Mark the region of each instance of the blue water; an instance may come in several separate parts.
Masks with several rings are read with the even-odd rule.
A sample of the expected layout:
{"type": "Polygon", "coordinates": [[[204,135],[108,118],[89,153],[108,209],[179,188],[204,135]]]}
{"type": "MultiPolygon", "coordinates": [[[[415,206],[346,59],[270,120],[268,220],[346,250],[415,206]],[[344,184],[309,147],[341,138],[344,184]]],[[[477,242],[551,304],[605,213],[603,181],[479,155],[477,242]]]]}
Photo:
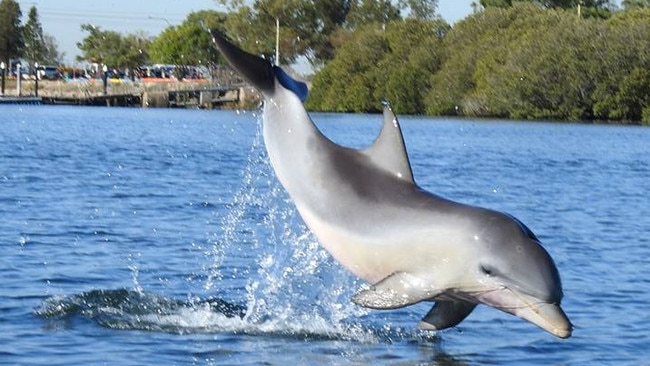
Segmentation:
{"type": "MultiPolygon", "coordinates": [[[[0,365],[48,364],[197,365],[373,364],[377,365],[582,364],[638,365],[650,363],[650,128],[402,117],[403,129],[416,180],[426,189],[455,200],[506,211],[518,217],[537,233],[558,265],[566,294],[562,305],[576,327],[573,337],[562,341],[524,321],[491,308],[480,307],[458,327],[435,334],[416,331],[417,320],[429,310],[426,305],[391,311],[368,311],[351,304],[349,299],[363,283],[332,261],[306,229],[270,168],[259,132],[259,116],[253,112],[27,106],[2,105],[0,115],[0,365]]],[[[315,114],[314,118],[326,134],[338,142],[357,147],[367,146],[379,131],[381,116],[315,114]]]]}

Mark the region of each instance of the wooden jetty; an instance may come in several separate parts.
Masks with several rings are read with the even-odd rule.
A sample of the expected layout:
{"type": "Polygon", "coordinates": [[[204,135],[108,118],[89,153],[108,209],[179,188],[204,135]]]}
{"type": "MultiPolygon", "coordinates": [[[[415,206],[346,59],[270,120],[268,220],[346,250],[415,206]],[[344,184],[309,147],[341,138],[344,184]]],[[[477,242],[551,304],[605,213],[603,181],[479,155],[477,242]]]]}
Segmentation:
{"type": "Polygon", "coordinates": [[[38,97],[30,96],[0,96],[0,104],[41,104],[42,102],[42,98],[38,97]]]}
{"type": "Polygon", "coordinates": [[[243,94],[239,86],[178,90],[154,91],[147,91],[135,93],[95,95],[75,96],[52,96],[42,97],[42,104],[57,105],[114,106],[125,107],[200,108],[210,109],[217,108],[229,103],[239,103],[243,94]]]}
{"type": "Polygon", "coordinates": [[[238,103],[240,100],[240,88],[230,88],[222,87],[218,88],[199,90],[191,90],[169,91],[169,107],[181,108],[194,107],[212,109],[227,103],[238,103]]]}
{"type": "Polygon", "coordinates": [[[107,95],[75,97],[58,96],[42,97],[42,104],[57,105],[74,105],[97,106],[110,106],[133,107],[140,107],[142,98],[140,94],[122,94],[118,95],[114,94],[107,94],[107,95]]]}

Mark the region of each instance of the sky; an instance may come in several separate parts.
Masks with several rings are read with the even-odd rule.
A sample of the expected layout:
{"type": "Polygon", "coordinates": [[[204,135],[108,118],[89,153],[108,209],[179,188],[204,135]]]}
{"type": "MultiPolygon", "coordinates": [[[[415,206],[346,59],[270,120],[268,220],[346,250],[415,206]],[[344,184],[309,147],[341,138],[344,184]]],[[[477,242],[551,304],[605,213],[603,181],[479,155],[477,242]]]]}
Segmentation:
{"type": "MultiPolygon", "coordinates": [[[[92,24],[99,27],[103,30],[117,31],[124,34],[142,31],[152,36],[157,35],[169,25],[178,25],[193,11],[209,9],[221,11],[225,10],[214,0],[165,0],[147,1],[125,0],[15,0],[19,3],[25,22],[30,8],[36,5],[45,34],[49,33],[56,38],[60,52],[64,52],[64,62],[73,63],[76,56],[80,53],[76,45],[88,34],[80,30],[81,24],[92,24]]],[[[438,11],[445,20],[451,24],[465,17],[472,12],[471,4],[473,0],[438,0],[438,11]]]]}

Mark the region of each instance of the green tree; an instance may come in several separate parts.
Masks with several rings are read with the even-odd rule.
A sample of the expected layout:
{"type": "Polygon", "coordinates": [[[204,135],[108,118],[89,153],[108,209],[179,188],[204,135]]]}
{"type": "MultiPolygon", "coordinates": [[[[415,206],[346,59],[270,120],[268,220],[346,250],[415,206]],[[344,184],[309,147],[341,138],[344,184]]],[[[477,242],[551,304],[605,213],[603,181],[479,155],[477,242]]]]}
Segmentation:
{"type": "Polygon", "coordinates": [[[0,60],[4,61],[6,65],[10,65],[10,59],[20,58],[23,47],[23,35],[21,23],[22,12],[21,12],[19,4],[13,0],[2,0],[0,3],[0,60]]]}
{"type": "Polygon", "coordinates": [[[508,7],[512,6],[512,1],[510,0],[480,0],[480,5],[485,8],[494,7],[499,7],[501,8],[508,7]]]}
{"type": "Polygon", "coordinates": [[[98,27],[88,24],[82,24],[81,29],[89,34],[80,42],[76,46],[82,51],[82,55],[76,58],[80,61],[86,61],[105,64],[111,67],[118,68],[134,68],[148,61],[148,49],[151,41],[147,35],[142,33],[123,35],[114,31],[105,31],[98,27]]]}
{"type": "Polygon", "coordinates": [[[23,56],[30,65],[34,65],[35,62],[39,62],[43,63],[47,50],[43,30],[36,7],[32,6],[29,11],[27,21],[23,28],[24,49],[23,56]]]}
{"type": "Polygon", "coordinates": [[[307,19],[304,26],[307,29],[300,35],[308,46],[306,54],[312,65],[321,65],[328,60],[334,58],[336,48],[341,45],[346,33],[342,31],[342,26],[350,9],[350,0],[323,0],[321,1],[314,1],[310,10],[305,12],[307,19]]]}
{"type": "Polygon", "coordinates": [[[646,120],[647,114],[643,111],[650,110],[650,105],[648,85],[650,85],[650,74],[646,71],[650,69],[650,30],[647,26],[650,22],[650,9],[639,8],[639,9],[620,12],[615,14],[603,24],[605,28],[602,32],[602,46],[595,55],[596,62],[600,67],[597,74],[599,82],[594,95],[594,115],[599,119],[625,120],[634,121],[646,120]]]}
{"type": "Polygon", "coordinates": [[[574,12],[561,9],[545,9],[537,5],[518,2],[507,8],[492,7],[471,16],[456,24],[445,38],[445,57],[439,71],[434,74],[425,98],[428,114],[457,114],[479,116],[494,116],[519,119],[602,120],[645,121],[650,115],[650,43],[650,9],[618,12],[606,19],[595,17],[580,20],[574,12]]]}
{"type": "Polygon", "coordinates": [[[81,55],[77,56],[77,61],[87,61],[95,63],[101,63],[117,67],[116,62],[120,48],[121,36],[118,32],[112,31],[104,31],[99,27],[89,24],[81,24],[81,30],[89,34],[82,41],[77,43],[77,47],[82,51],[81,55]]]}
{"type": "Polygon", "coordinates": [[[424,20],[435,20],[438,16],[437,12],[438,0],[401,0],[401,7],[409,9],[409,17],[424,20]]]}
{"type": "Polygon", "coordinates": [[[608,11],[614,8],[612,0],[480,0],[480,5],[484,8],[495,7],[499,7],[503,8],[512,6],[516,3],[528,2],[548,9],[570,9],[578,7],[579,5],[587,9],[600,10],[606,10],[608,11]]]}
{"type": "Polygon", "coordinates": [[[122,68],[134,69],[149,62],[149,52],[148,50],[152,41],[146,33],[142,32],[137,32],[122,36],[120,43],[120,51],[119,53],[120,57],[115,60],[115,65],[122,68]]]}
{"type": "Polygon", "coordinates": [[[167,27],[163,32],[152,41],[149,47],[149,54],[151,62],[155,63],[159,63],[183,65],[209,65],[217,60],[219,56],[212,42],[212,37],[206,28],[223,27],[224,14],[212,11],[203,11],[189,14],[187,18],[181,25],[167,27]]]}
{"type": "Polygon", "coordinates": [[[272,58],[275,53],[276,19],[280,25],[280,63],[292,63],[298,56],[304,56],[315,66],[320,66],[334,57],[336,49],[348,40],[356,29],[370,23],[376,23],[385,25],[394,20],[401,19],[401,12],[407,10],[411,17],[423,19],[434,19],[437,0],[400,0],[396,1],[380,0],[310,0],[306,1],[290,0],[257,0],[250,4],[239,1],[231,1],[221,0],[221,3],[228,4],[231,10],[227,29],[232,37],[238,40],[239,44],[255,53],[272,58]]]}
{"type": "Polygon", "coordinates": [[[379,23],[384,25],[389,22],[400,18],[400,14],[399,9],[388,0],[361,0],[359,1],[353,1],[351,5],[350,10],[345,19],[345,26],[349,29],[353,30],[361,26],[371,23],[379,23]]]}
{"type": "Polygon", "coordinates": [[[279,25],[279,49],[280,63],[287,64],[294,62],[298,57],[304,55],[314,64],[318,64],[322,59],[332,57],[336,46],[331,43],[329,36],[340,29],[350,9],[350,0],[340,0],[302,1],[294,0],[257,0],[248,5],[237,2],[222,1],[231,4],[231,11],[228,16],[226,28],[231,37],[237,40],[239,44],[252,52],[270,59],[275,58],[276,25],[279,25]]]}
{"type": "Polygon", "coordinates": [[[450,27],[442,20],[425,20],[413,19],[395,20],[386,24],[385,29],[378,23],[372,23],[360,28],[353,32],[350,40],[341,46],[336,55],[312,80],[312,91],[306,104],[309,109],[348,112],[376,112],[381,110],[380,101],[384,99],[390,101],[398,113],[420,114],[424,112],[423,95],[430,87],[429,80],[442,61],[442,39],[450,27]]]}
{"type": "Polygon", "coordinates": [[[45,51],[43,55],[42,61],[44,65],[59,65],[63,63],[64,54],[59,51],[58,45],[56,39],[52,35],[45,33],[43,37],[44,43],[45,51]]]}
{"type": "Polygon", "coordinates": [[[501,45],[509,42],[513,35],[507,31],[513,22],[532,13],[537,13],[543,11],[539,7],[528,4],[522,4],[525,8],[518,7],[516,12],[510,8],[490,7],[481,12],[475,13],[457,23],[444,39],[444,45],[445,59],[438,72],[431,76],[431,89],[426,92],[425,101],[427,108],[427,113],[436,115],[472,114],[482,114],[485,107],[482,95],[478,95],[473,98],[467,98],[476,88],[477,80],[474,76],[481,59],[487,54],[492,53],[496,56],[502,57],[506,55],[501,45]],[[493,51],[500,48],[502,52],[493,51]]]}
{"type": "Polygon", "coordinates": [[[650,0],[623,0],[621,4],[624,10],[631,10],[641,8],[650,8],[650,0]]]}

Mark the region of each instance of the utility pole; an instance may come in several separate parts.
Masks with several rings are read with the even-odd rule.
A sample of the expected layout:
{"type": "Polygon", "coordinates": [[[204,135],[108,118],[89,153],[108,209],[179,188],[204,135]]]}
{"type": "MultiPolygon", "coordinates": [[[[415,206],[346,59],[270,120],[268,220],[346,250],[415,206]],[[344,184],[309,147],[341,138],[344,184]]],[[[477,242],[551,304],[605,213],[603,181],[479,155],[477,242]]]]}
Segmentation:
{"type": "Polygon", "coordinates": [[[35,62],[34,64],[35,90],[35,96],[38,97],[38,87],[39,73],[39,66],[38,62],[35,62]]]}
{"type": "Polygon", "coordinates": [[[279,55],[279,28],[280,24],[279,21],[279,17],[277,17],[275,18],[276,22],[276,42],[275,46],[276,50],[275,61],[276,66],[279,66],[279,60],[280,62],[279,55]]]}
{"type": "Polygon", "coordinates": [[[1,89],[0,96],[4,96],[5,92],[5,83],[6,73],[5,75],[6,67],[8,65],[6,65],[3,60],[1,63],[0,61],[0,69],[2,74],[1,77],[1,89]]]}
{"type": "Polygon", "coordinates": [[[579,18],[583,17],[581,15],[581,8],[583,1],[579,1],[578,3],[577,14],[579,18]]]}
{"type": "Polygon", "coordinates": [[[21,78],[22,80],[21,73],[22,75],[21,69],[21,65],[19,62],[16,66],[16,73],[17,79],[16,88],[17,96],[20,97],[21,95],[21,78]]]}

